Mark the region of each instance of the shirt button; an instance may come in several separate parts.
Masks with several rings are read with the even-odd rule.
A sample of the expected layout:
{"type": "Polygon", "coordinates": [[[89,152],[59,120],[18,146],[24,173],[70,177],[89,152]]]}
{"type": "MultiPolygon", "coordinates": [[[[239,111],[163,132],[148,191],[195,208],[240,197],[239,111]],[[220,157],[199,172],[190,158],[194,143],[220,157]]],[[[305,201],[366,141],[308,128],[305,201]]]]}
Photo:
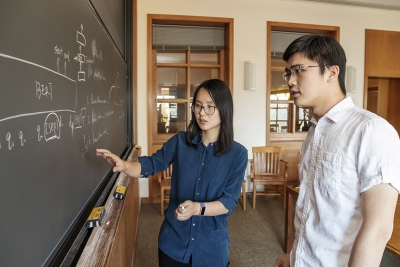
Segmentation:
{"type": "Polygon", "coordinates": [[[201,180],[201,178],[198,178],[198,180],[201,180]]]}
{"type": "Polygon", "coordinates": [[[195,238],[192,238],[192,242],[194,239],[195,238]]]}
{"type": "Polygon", "coordinates": [[[204,167],[204,163],[200,163],[203,165],[204,167]]]}
{"type": "Polygon", "coordinates": [[[195,223],[193,223],[193,226],[195,226],[195,223]]]}
{"type": "Polygon", "coordinates": [[[199,193],[196,193],[196,195],[199,195],[199,193]]]}

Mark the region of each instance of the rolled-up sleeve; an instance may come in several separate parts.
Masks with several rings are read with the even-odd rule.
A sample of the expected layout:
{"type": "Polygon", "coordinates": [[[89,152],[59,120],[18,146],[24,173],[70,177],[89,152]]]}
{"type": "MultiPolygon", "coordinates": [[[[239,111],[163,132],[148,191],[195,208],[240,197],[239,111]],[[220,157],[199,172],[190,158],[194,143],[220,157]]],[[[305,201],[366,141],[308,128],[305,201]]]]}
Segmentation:
{"type": "Polygon", "coordinates": [[[363,192],[376,185],[383,183],[389,183],[400,192],[400,172],[398,171],[400,166],[400,142],[398,134],[394,128],[387,121],[380,119],[375,119],[367,122],[360,135],[360,143],[358,158],[358,172],[361,182],[361,186],[360,191],[363,192]]]}
{"type": "Polygon", "coordinates": [[[144,178],[148,178],[150,175],[154,175],[155,174],[154,170],[155,168],[153,160],[150,157],[144,156],[140,157],[138,159],[141,165],[141,174],[144,178]]]}

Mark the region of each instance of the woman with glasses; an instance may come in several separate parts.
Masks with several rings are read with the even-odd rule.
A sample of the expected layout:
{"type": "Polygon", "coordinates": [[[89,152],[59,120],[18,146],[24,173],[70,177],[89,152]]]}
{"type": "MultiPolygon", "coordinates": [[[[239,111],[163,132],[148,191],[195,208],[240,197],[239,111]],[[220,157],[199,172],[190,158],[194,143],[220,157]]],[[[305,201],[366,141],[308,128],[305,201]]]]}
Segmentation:
{"type": "Polygon", "coordinates": [[[123,161],[117,156],[104,149],[97,149],[96,155],[104,157],[113,167],[113,172],[123,172],[132,177],[137,177],[153,175],[166,169],[170,164],[174,163],[171,182],[170,201],[165,213],[165,219],[160,230],[158,243],[159,249],[159,267],[170,266],[178,267],[183,266],[224,267],[229,265],[229,250],[230,241],[227,223],[227,219],[234,209],[241,191],[241,185],[244,178],[248,159],[247,150],[240,144],[233,140],[233,105],[232,96],[229,88],[223,81],[216,79],[211,79],[200,84],[195,91],[193,96],[191,121],[186,132],[179,132],[166,142],[161,149],[149,157],[139,157],[139,162],[131,162],[123,161]]]}

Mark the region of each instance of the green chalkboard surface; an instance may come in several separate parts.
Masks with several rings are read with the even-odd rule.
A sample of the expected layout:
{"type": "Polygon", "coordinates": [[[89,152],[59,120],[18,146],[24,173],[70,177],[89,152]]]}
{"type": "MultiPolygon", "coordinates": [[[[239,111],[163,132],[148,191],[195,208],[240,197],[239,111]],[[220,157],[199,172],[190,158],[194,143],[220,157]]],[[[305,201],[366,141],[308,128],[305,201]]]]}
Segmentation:
{"type": "Polygon", "coordinates": [[[12,0],[1,4],[0,15],[0,222],[0,266],[40,266],[49,264],[82,214],[105,179],[110,179],[110,168],[102,159],[95,156],[95,148],[107,148],[120,155],[124,154],[131,145],[132,136],[128,134],[131,97],[129,92],[127,64],[109,33],[89,1],[79,0],[58,1],[52,0],[12,0]]]}

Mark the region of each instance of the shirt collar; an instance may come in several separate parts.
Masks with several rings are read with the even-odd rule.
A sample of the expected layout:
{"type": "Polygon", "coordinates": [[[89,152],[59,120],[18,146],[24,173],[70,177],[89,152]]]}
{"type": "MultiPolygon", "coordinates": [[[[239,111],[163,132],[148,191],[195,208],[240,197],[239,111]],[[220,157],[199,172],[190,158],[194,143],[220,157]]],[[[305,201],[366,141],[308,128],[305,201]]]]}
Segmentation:
{"type": "MultiPolygon", "coordinates": [[[[201,138],[201,134],[197,134],[194,138],[193,137],[192,144],[197,145],[202,144],[204,145],[201,138]]],[[[215,147],[216,142],[213,142],[208,144],[212,146],[210,147],[215,147]]]]}
{"type": "MultiPolygon", "coordinates": [[[[321,119],[325,117],[331,120],[336,123],[338,123],[342,118],[346,112],[350,109],[355,106],[355,105],[350,96],[349,96],[344,99],[338,103],[325,114],[321,119]]],[[[314,116],[311,120],[311,122],[315,125],[317,125],[317,121],[314,116]]]]}
{"type": "Polygon", "coordinates": [[[201,135],[202,134],[197,134],[194,138],[193,137],[192,144],[197,145],[198,145],[202,142],[201,135]]]}

